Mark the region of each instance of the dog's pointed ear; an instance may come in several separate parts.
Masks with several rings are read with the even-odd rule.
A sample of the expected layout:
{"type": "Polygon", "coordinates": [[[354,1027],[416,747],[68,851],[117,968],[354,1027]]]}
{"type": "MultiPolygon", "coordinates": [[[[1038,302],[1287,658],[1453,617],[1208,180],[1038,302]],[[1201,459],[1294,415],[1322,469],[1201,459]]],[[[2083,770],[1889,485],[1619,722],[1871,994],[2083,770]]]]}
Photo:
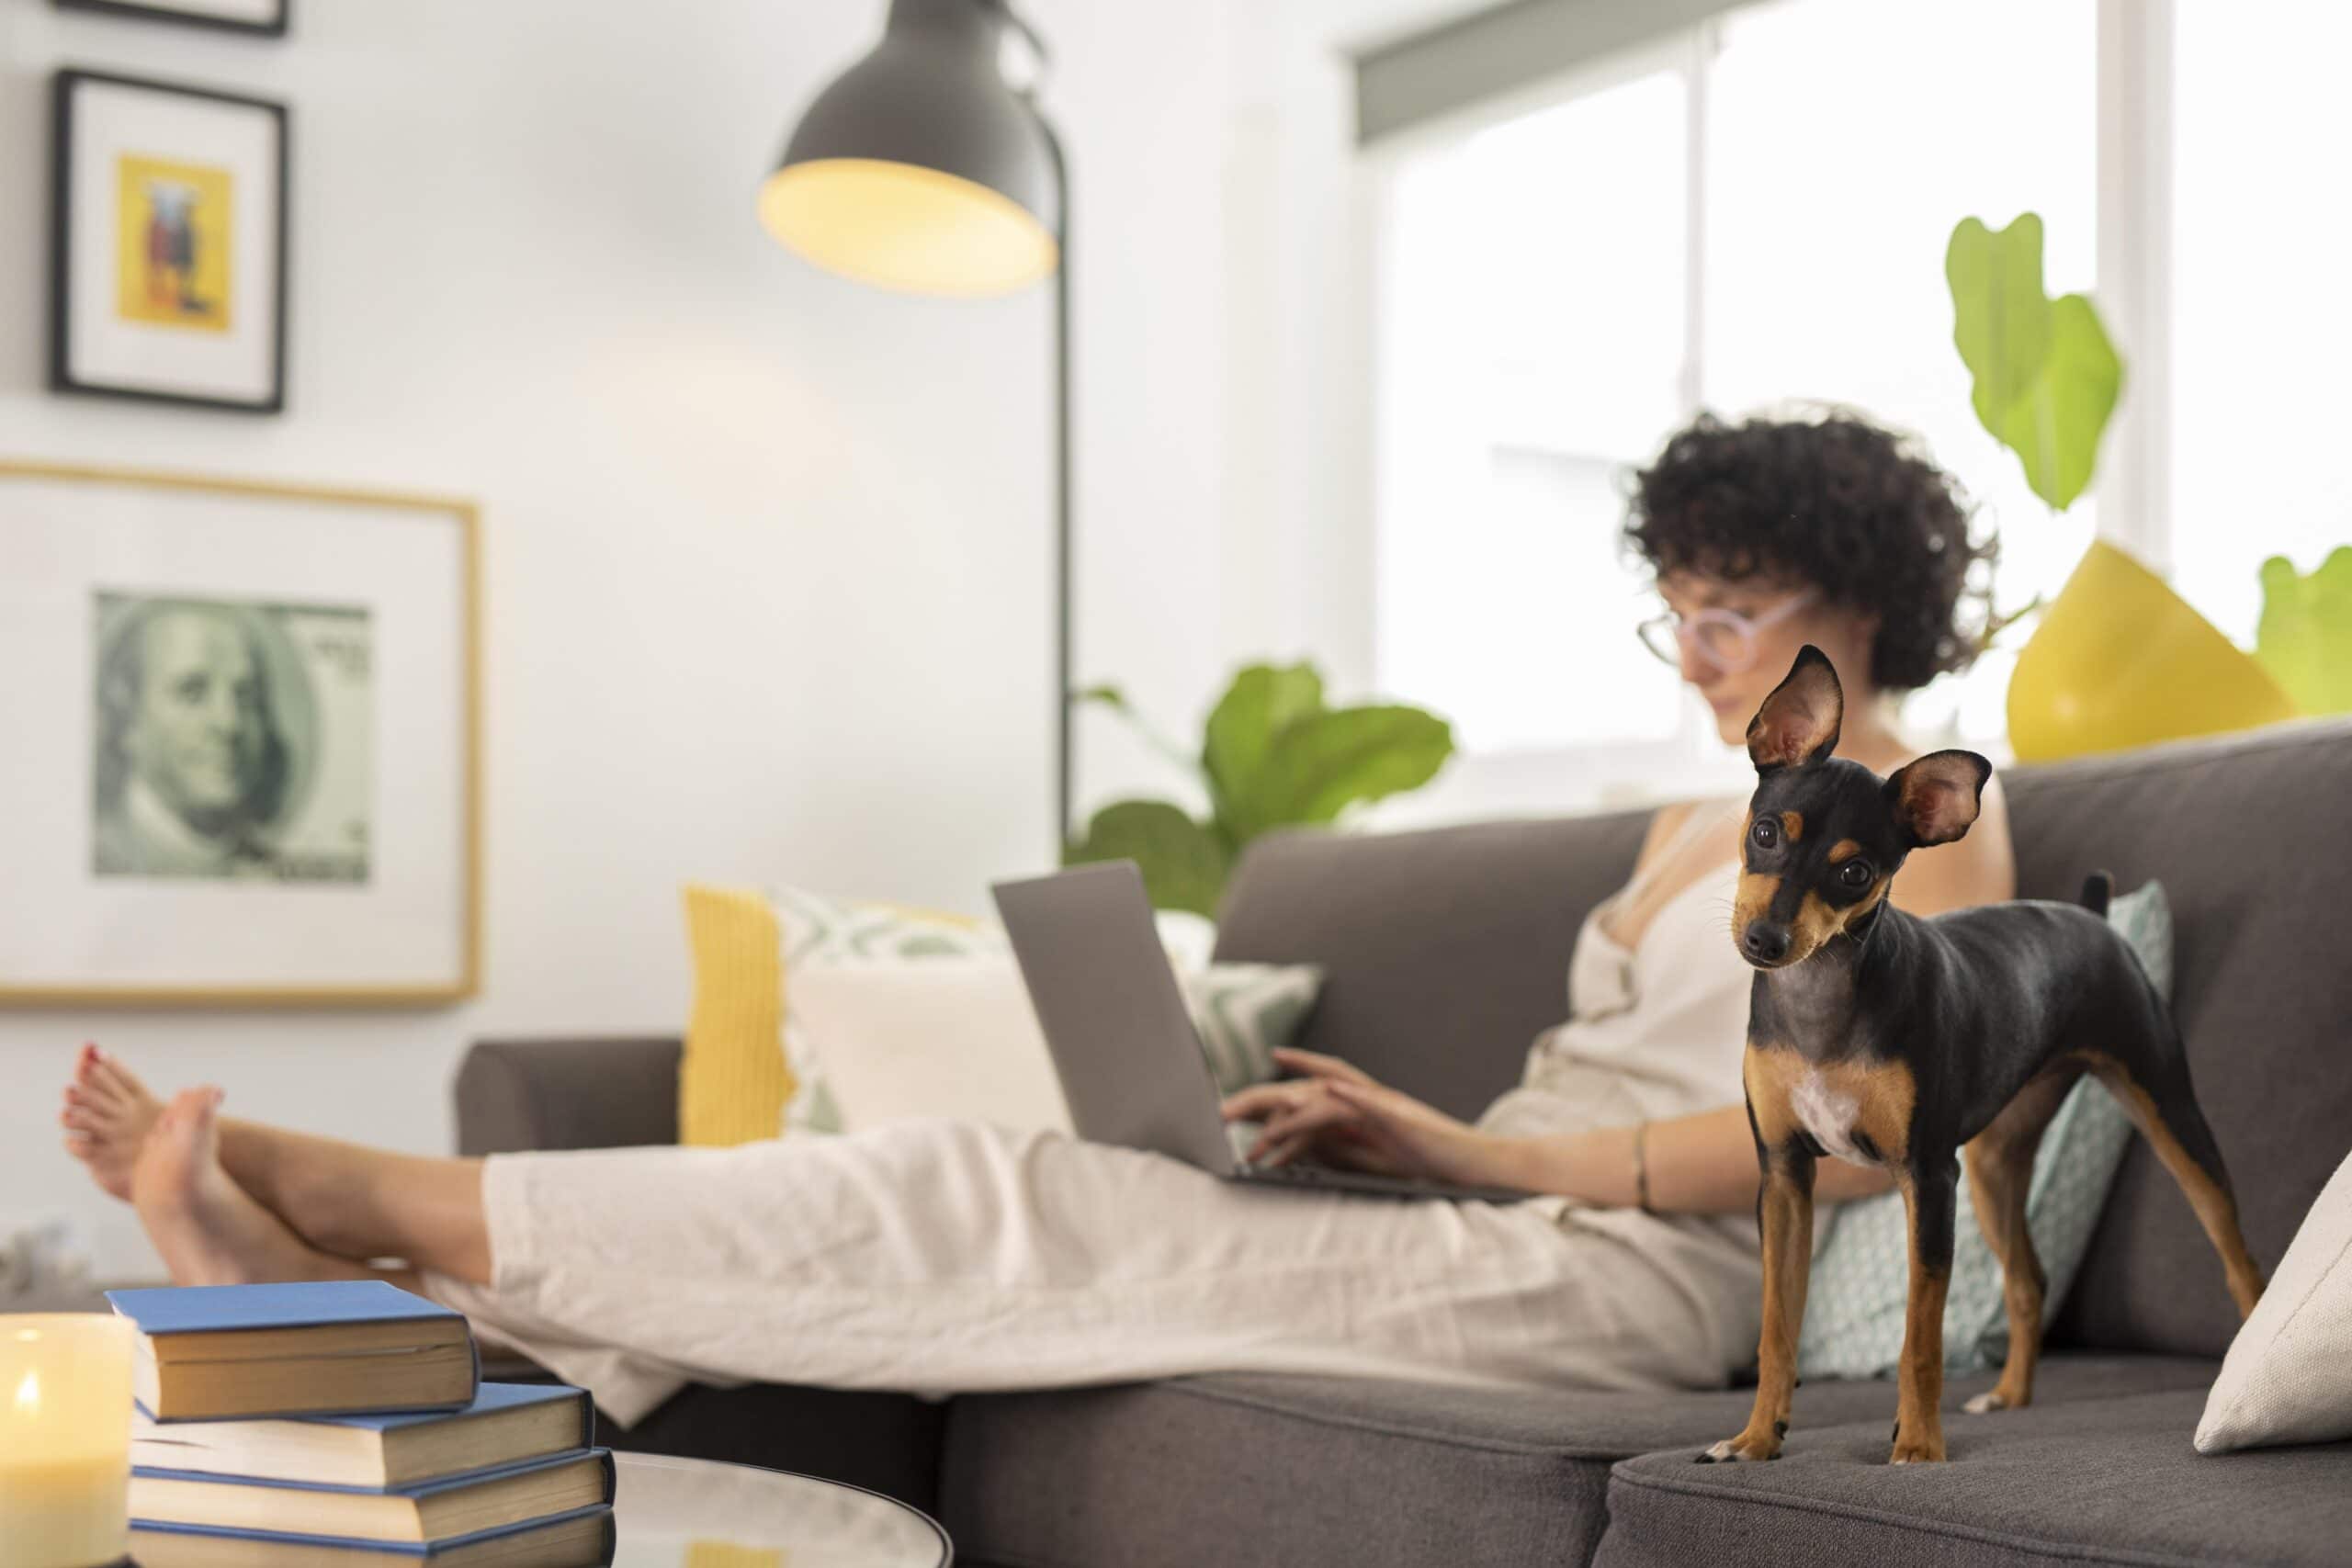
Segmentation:
{"type": "Polygon", "coordinates": [[[1842,721],[1842,689],[1830,660],[1816,646],[1807,643],[1802,647],[1788,675],[1767,697],[1747,728],[1746,739],[1749,755],[1759,774],[1792,765],[1807,765],[1822,761],[1834,751],[1842,721]]]}
{"type": "Polygon", "coordinates": [[[1899,769],[1885,783],[1883,789],[1900,832],[1906,836],[1913,847],[1927,847],[1952,841],[1963,836],[1979,816],[1983,788],[1994,770],[1986,758],[1965,750],[1945,750],[1921,756],[1899,769]]]}

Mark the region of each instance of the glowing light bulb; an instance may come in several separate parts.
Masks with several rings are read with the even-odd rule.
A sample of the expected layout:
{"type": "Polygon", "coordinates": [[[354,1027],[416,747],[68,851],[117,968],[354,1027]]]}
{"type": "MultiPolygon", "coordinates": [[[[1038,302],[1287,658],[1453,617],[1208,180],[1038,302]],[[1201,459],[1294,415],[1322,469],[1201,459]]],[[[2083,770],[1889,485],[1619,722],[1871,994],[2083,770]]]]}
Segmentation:
{"type": "Polygon", "coordinates": [[[37,1414],[40,1404],[40,1386],[38,1370],[27,1370],[15,1393],[14,1402],[17,1414],[28,1417],[37,1414]]]}

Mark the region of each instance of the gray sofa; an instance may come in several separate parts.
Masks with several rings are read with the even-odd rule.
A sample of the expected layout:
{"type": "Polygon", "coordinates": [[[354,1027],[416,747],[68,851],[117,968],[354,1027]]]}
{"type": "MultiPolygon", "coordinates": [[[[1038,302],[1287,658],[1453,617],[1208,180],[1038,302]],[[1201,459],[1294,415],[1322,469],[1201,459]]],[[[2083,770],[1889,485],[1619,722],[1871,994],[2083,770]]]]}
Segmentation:
{"type": "MultiPolygon", "coordinates": [[[[904,1496],[944,1519],[965,1562],[1020,1568],[1340,1564],[2029,1563],[2341,1563],[2352,1560],[2352,1443],[2197,1457],[2189,1438],[2235,1320],[2218,1268],[2186,1204],[2143,1144],[2133,1143],[2071,1295],[2058,1307],[2033,1407],[1989,1417],[1957,1413],[1990,1374],[1947,1383],[1949,1465],[1899,1470],[1884,1465],[1895,1393],[1888,1382],[1807,1384],[1784,1459],[1770,1465],[1694,1467],[1695,1450],[1737,1429],[1749,1399],[1740,1389],[1665,1395],[1503,1393],[1317,1377],[1230,1376],[944,1402],[774,1387],[689,1390],[614,1442],[831,1474],[904,1496]]],[[[2330,720],[2007,773],[2023,897],[2070,897],[2092,868],[2110,868],[2123,889],[2160,877],[2177,915],[2177,1005],[2202,1100],[2233,1170],[2254,1251],[2270,1268],[2352,1139],[2352,722],[2330,720]]],[[[1219,928],[1221,957],[1319,962],[1329,981],[1302,1043],[1351,1058],[1383,1078],[1466,1117],[1513,1079],[1529,1040],[1561,1016],[1567,950],[1587,909],[1626,877],[1644,818],[1624,813],[1377,836],[1288,835],[1260,843],[1241,864],[1219,928]]],[[[676,1043],[669,1040],[485,1041],[469,1054],[457,1085],[461,1138],[468,1152],[661,1143],[674,1135],[676,1043]]]]}

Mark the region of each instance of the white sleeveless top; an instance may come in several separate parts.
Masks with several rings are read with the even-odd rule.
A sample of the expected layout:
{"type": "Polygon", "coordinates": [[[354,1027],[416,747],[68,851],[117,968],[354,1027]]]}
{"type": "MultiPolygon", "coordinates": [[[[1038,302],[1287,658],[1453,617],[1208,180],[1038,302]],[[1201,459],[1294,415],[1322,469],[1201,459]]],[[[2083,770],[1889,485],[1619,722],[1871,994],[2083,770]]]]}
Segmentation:
{"type": "MultiPolygon", "coordinates": [[[[1742,1071],[1753,971],[1731,944],[1730,920],[1739,868],[1736,839],[1748,796],[1701,800],[1650,868],[1588,914],[1571,953],[1566,1021],[1541,1033],[1531,1047],[1521,1084],[1498,1098],[1477,1120],[1479,1129],[1514,1138],[1553,1136],[1711,1111],[1745,1102],[1742,1071]],[[1601,929],[1600,916],[1636,893],[1693,842],[1712,833],[1721,839],[1724,859],[1657,908],[1631,951],[1601,929]]],[[[1724,1268],[1754,1274],[1756,1227],[1751,1214],[1652,1216],[1633,1209],[1610,1210],[1555,1196],[1542,1200],[1566,1223],[1609,1231],[1644,1247],[1653,1262],[1693,1290],[1707,1288],[1701,1274],[1720,1282],[1724,1268]],[[1694,1242],[1714,1255],[1702,1262],[1687,1251],[1694,1242]]]]}

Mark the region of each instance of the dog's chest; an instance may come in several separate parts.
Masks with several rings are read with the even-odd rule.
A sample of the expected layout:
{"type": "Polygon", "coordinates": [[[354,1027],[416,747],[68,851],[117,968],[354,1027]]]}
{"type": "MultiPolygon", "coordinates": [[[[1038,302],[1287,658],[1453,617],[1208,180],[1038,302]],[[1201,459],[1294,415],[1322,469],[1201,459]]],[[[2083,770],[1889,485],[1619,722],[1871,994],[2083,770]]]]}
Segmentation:
{"type": "Polygon", "coordinates": [[[1819,1145],[1830,1155],[1851,1161],[1877,1163],[1875,1147],[1867,1153],[1854,1136],[1861,1108],[1856,1096],[1833,1084],[1816,1068],[1806,1068],[1789,1086],[1788,1099],[1791,1114],[1819,1145]]]}

